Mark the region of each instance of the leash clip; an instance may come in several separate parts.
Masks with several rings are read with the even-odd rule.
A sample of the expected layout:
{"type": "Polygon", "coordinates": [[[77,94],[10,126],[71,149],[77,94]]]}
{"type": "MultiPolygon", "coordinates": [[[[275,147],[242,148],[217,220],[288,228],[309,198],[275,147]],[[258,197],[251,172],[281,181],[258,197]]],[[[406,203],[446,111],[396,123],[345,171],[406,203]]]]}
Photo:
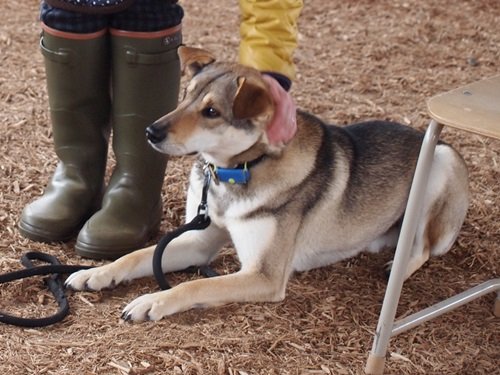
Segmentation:
{"type": "Polygon", "coordinates": [[[198,207],[197,214],[200,215],[204,215],[205,219],[208,217],[208,207],[207,200],[209,187],[212,179],[212,175],[213,171],[211,170],[210,165],[209,163],[205,163],[204,168],[203,166],[204,176],[204,181],[203,185],[201,201],[198,207]]]}

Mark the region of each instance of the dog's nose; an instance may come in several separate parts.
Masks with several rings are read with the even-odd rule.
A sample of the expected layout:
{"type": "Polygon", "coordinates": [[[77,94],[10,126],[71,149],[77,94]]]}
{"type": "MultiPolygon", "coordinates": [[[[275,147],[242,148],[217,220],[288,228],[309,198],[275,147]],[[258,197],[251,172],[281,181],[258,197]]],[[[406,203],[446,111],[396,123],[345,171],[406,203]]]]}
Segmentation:
{"type": "Polygon", "coordinates": [[[160,143],[162,141],[166,138],[166,131],[164,127],[160,127],[156,126],[154,124],[149,126],[146,129],[146,136],[149,141],[154,144],[160,143]]]}

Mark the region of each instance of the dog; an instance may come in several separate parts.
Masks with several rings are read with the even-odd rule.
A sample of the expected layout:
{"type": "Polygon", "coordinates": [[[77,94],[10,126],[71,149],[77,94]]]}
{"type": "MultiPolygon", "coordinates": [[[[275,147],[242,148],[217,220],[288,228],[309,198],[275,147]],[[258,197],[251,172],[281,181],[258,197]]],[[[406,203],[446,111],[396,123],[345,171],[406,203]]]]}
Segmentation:
{"type": "MultiPolygon", "coordinates": [[[[215,181],[210,184],[208,192],[208,210],[212,223],[204,230],[186,232],[168,245],[162,265],[164,273],[209,264],[224,245],[232,241],[241,265],[240,271],[231,274],[182,283],[168,290],[140,296],[125,307],[122,318],[133,321],[155,320],[193,308],[215,306],[236,302],[280,301],[284,299],[287,282],[292,273],[328,265],[356,255],[363,251],[376,252],[396,244],[423,136],[421,132],[404,125],[383,121],[369,121],[342,127],[327,124],[311,114],[297,110],[297,133],[287,145],[271,145],[266,134],[266,126],[273,115],[274,105],[269,93],[269,87],[258,71],[235,63],[219,62],[209,51],[183,46],[178,50],[181,64],[191,77],[178,108],[153,123],[147,130],[150,144],[158,151],[171,155],[199,154],[190,175],[186,207],[186,222],[196,216],[205,179],[204,168],[212,166],[215,181]],[[243,184],[218,181],[217,170],[225,168],[251,176],[243,184]]],[[[462,157],[449,145],[440,142],[436,148],[432,169],[406,276],[410,276],[433,255],[445,254],[454,243],[465,217],[468,205],[468,172],[462,157]]],[[[92,269],[80,271],[69,276],[65,285],[75,290],[99,290],[138,278],[152,275],[152,261],[155,245],[126,255],[111,263],[92,269]]]]}

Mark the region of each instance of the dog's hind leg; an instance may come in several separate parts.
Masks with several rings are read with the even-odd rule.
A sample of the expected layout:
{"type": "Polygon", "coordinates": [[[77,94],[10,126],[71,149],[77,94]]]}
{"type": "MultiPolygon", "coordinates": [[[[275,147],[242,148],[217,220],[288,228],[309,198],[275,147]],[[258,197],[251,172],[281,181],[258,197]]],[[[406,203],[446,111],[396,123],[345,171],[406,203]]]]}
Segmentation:
{"type": "MultiPolygon", "coordinates": [[[[447,145],[437,145],[427,189],[422,206],[422,210],[411,251],[406,273],[405,279],[409,277],[414,273],[433,255],[442,255],[450,249],[457,237],[465,217],[468,206],[468,178],[466,166],[459,154],[447,145]]],[[[386,264],[386,273],[389,274],[392,267],[392,261],[386,264]]]]}
{"type": "Polygon", "coordinates": [[[431,172],[425,200],[423,206],[421,219],[418,225],[414,242],[406,274],[406,279],[416,272],[432,255],[442,255],[450,249],[457,237],[465,217],[468,205],[468,183],[467,172],[464,162],[456,152],[447,145],[439,145],[436,149],[433,166],[431,172]]]}
{"type": "Polygon", "coordinates": [[[425,235],[421,236],[420,237],[417,231],[417,235],[415,239],[406,271],[405,278],[406,279],[408,278],[420,268],[430,257],[430,250],[429,243],[425,235]]]}
{"type": "MultiPolygon", "coordinates": [[[[423,265],[430,257],[430,249],[424,235],[420,234],[418,228],[412,248],[405,275],[405,280],[409,277],[423,265]]],[[[389,277],[392,269],[393,263],[393,259],[385,264],[384,269],[387,277],[389,277]]]]}

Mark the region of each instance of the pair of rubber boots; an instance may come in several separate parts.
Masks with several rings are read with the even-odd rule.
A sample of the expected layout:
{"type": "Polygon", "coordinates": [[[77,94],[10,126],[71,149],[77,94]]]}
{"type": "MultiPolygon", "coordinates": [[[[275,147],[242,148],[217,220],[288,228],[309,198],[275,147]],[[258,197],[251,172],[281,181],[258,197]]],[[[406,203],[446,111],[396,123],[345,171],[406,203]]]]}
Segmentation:
{"type": "Polygon", "coordinates": [[[81,39],[67,38],[44,32],[40,43],[45,62],[49,102],[55,149],[59,162],[53,176],[42,197],[25,207],[19,223],[20,232],[26,237],[37,241],[48,242],[66,241],[78,235],[74,250],[81,256],[96,259],[115,259],[143,246],[158,229],[162,214],[161,190],[167,161],[166,156],[152,149],[146,140],[145,128],[161,116],[174,109],[177,104],[180,78],[180,67],[177,51],[180,40],[179,32],[173,36],[161,36],[157,33],[139,33],[140,37],[123,36],[118,32],[81,39]],[[104,186],[108,147],[111,127],[113,131],[112,141],[116,164],[108,185],[104,186]]]}

